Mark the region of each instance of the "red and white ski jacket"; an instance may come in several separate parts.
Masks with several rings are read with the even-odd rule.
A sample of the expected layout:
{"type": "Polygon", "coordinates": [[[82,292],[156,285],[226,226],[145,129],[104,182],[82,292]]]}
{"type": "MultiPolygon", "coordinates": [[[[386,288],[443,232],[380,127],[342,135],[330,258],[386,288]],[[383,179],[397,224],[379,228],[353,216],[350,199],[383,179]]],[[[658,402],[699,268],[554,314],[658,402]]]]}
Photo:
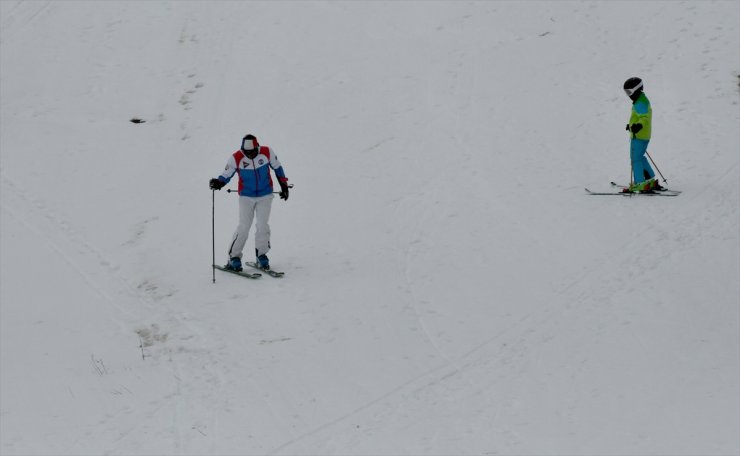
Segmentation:
{"type": "Polygon", "coordinates": [[[268,146],[259,146],[258,154],[252,159],[248,158],[242,150],[237,150],[228,160],[224,172],[217,178],[227,184],[238,171],[239,178],[238,192],[240,196],[257,197],[266,196],[272,194],[273,190],[273,185],[270,168],[273,169],[278,181],[285,183],[288,181],[282,166],[274,152],[268,146]]]}

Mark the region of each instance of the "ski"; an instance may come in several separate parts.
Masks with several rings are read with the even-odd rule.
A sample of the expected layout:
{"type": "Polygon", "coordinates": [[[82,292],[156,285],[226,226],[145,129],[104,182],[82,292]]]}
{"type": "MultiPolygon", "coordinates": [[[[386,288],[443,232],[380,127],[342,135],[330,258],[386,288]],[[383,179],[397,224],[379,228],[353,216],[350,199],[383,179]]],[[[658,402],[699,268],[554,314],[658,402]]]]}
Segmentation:
{"type": "MultiPolygon", "coordinates": [[[[656,191],[661,193],[666,192],[679,194],[683,192],[679,190],[674,190],[665,188],[661,190],[656,190],[656,191]]],[[[614,182],[612,180],[611,185],[614,187],[616,187],[624,189],[629,188],[628,186],[614,182]]]]}
{"type": "Polygon", "coordinates": [[[589,190],[587,187],[585,190],[589,195],[602,196],[625,196],[629,197],[634,196],[678,196],[680,193],[664,192],[596,192],[589,190]]]}
{"type": "Polygon", "coordinates": [[[275,278],[279,278],[283,277],[285,273],[272,270],[273,269],[264,269],[260,266],[257,264],[253,262],[244,262],[244,265],[249,266],[267,274],[275,278]]]}
{"type": "Polygon", "coordinates": [[[237,271],[232,269],[228,269],[222,266],[217,265],[213,265],[213,267],[219,270],[237,275],[248,278],[252,279],[256,279],[261,277],[262,274],[258,273],[252,273],[240,271],[237,271]]]}

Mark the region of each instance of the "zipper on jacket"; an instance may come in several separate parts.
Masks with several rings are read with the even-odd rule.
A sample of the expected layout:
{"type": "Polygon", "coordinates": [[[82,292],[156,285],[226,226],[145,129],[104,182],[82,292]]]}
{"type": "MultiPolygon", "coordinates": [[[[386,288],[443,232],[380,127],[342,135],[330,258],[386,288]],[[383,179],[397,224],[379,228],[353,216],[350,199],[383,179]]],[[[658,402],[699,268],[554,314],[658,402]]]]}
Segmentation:
{"type": "Polygon", "coordinates": [[[255,165],[254,158],[250,159],[252,161],[253,169],[255,176],[255,197],[259,197],[259,174],[255,165]]]}

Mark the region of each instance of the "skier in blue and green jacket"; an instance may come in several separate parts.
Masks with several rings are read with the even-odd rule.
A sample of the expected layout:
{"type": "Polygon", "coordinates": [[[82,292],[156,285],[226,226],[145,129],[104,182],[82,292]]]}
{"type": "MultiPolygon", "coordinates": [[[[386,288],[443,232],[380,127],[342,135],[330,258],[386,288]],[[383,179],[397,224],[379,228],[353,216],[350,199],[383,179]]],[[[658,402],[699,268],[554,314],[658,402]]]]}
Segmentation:
{"type": "Polygon", "coordinates": [[[662,188],[655,178],[655,174],[646,157],[647,148],[651,138],[652,110],[650,103],[644,92],[643,82],[640,78],[632,77],[625,82],[623,87],[627,95],[633,102],[630,119],[625,129],[631,134],[630,153],[633,179],[631,185],[626,191],[631,192],[641,192],[658,190],[662,188]]]}

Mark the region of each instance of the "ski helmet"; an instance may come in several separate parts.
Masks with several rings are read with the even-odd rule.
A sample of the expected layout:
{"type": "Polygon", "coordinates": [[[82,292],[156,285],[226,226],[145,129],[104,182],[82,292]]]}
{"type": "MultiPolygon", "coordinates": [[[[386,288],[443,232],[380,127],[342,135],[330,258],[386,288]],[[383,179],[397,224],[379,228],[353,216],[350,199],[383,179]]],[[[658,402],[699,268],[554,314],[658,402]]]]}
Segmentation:
{"type": "Polygon", "coordinates": [[[636,77],[632,77],[625,81],[623,86],[625,93],[630,97],[643,90],[643,82],[640,78],[636,77]]]}
{"type": "Polygon", "coordinates": [[[253,134],[248,134],[243,137],[241,148],[241,150],[246,152],[248,151],[252,151],[258,148],[259,146],[257,139],[253,134]]]}

